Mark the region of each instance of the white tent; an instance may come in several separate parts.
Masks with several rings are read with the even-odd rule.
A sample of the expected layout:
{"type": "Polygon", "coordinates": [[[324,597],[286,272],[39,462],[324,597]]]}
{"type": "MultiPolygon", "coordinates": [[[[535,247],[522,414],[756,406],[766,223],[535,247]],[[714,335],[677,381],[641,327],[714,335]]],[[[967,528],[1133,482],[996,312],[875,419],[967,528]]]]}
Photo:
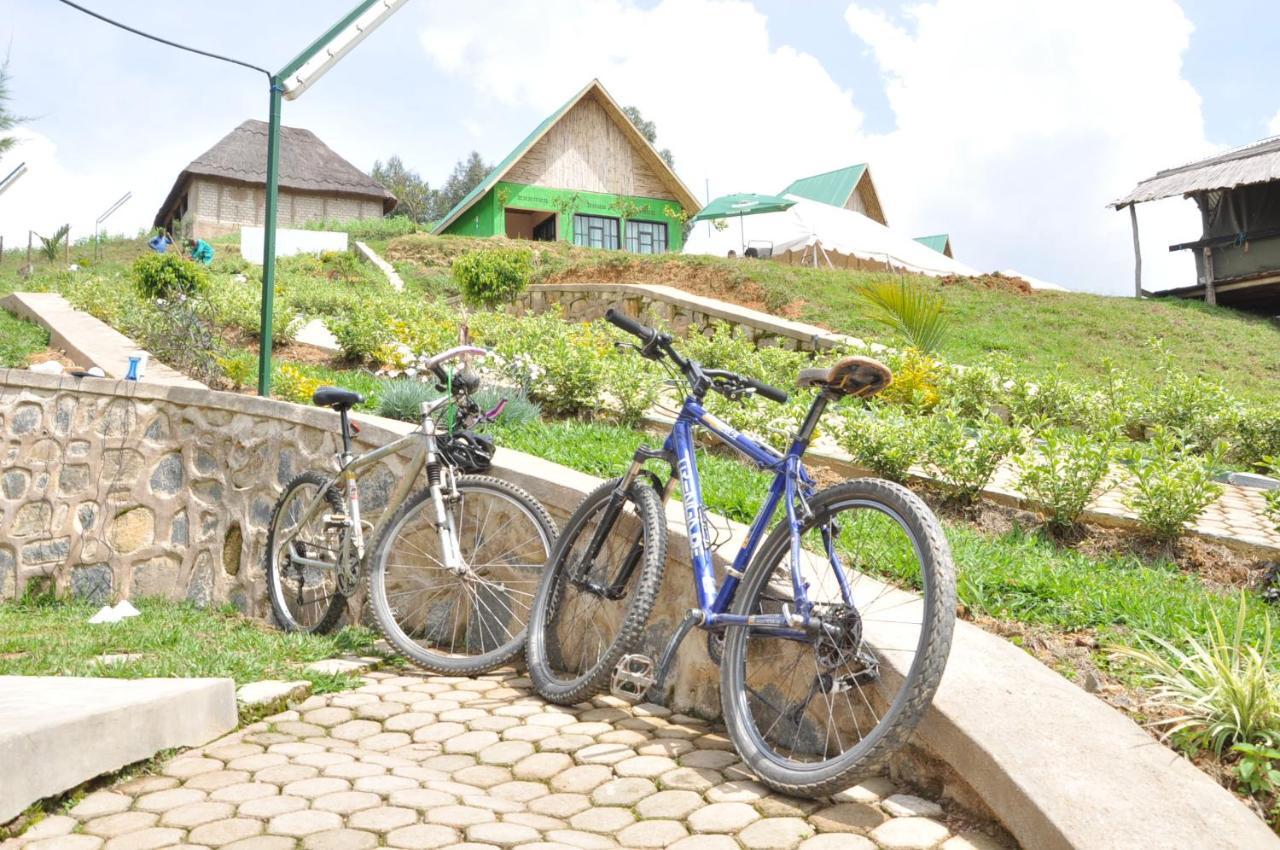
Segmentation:
{"type": "Polygon", "coordinates": [[[726,218],[727,227],[721,231],[703,221],[695,224],[684,247],[684,253],[727,256],[730,249],[741,257],[745,247],[770,248],[774,258],[786,257],[809,265],[848,267],[847,258],[933,276],[956,275],[977,275],[976,271],[859,213],[787,194],[797,204],[782,212],[726,218]]]}

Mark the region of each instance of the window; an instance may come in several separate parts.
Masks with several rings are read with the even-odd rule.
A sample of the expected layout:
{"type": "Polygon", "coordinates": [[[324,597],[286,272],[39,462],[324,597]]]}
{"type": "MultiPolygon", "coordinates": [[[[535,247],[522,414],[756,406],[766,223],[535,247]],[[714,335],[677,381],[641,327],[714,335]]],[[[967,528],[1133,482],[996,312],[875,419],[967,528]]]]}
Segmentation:
{"type": "Polygon", "coordinates": [[[574,218],[574,244],[581,246],[616,250],[620,247],[619,240],[619,219],[605,217],[576,214],[574,218]]]}
{"type": "Polygon", "coordinates": [[[630,220],[626,224],[626,249],[632,252],[644,254],[652,254],[665,253],[667,249],[667,227],[666,223],[630,220]]]}

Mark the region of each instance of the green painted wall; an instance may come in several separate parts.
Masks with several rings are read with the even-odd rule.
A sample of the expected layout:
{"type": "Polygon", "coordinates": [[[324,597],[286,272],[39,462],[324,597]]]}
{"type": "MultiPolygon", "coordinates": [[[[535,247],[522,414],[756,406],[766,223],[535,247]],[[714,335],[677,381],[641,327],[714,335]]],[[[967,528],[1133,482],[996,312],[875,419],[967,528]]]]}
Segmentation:
{"type": "Polygon", "coordinates": [[[679,252],[682,248],[682,224],[679,219],[666,214],[666,210],[683,210],[678,202],[658,199],[565,190],[500,181],[445,230],[445,234],[486,237],[506,233],[505,211],[507,207],[530,210],[551,211],[559,214],[559,238],[564,241],[573,241],[573,215],[577,213],[666,223],[668,227],[668,252],[679,252]],[[623,216],[619,204],[632,204],[631,215],[623,216]]]}

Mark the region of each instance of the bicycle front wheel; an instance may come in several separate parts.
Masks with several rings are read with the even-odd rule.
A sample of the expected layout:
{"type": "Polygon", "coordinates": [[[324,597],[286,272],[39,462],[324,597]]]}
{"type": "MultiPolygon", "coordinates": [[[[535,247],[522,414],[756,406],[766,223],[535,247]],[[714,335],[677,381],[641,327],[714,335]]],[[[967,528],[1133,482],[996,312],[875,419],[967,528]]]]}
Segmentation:
{"type": "Polygon", "coordinates": [[[586,497],[568,520],[538,590],[531,619],[527,655],[530,677],[538,694],[550,702],[567,705],[580,702],[607,689],[615,666],[639,639],[656,599],[666,559],[667,532],[659,495],[649,485],[636,481],[618,503],[614,497],[620,478],[606,482],[586,497]]]}
{"type": "MultiPolygon", "coordinates": [[[[802,548],[801,581],[811,608],[809,627],[733,626],[726,629],[722,667],[722,706],[728,731],[741,756],[766,785],[791,795],[822,796],[842,790],[857,776],[881,765],[909,736],[932,699],[945,666],[954,626],[955,576],[949,548],[936,517],[920,499],[904,487],[877,479],[859,479],[830,487],[808,502],[813,514],[800,527],[802,548]]],[[[739,615],[801,614],[793,587],[790,530],[785,522],[774,530],[749,569],[732,608],[739,615]]]]}
{"type": "Polygon", "coordinates": [[[451,510],[463,564],[457,572],[446,567],[429,488],[411,495],[389,521],[374,548],[369,576],[370,604],[380,630],[396,649],[422,668],[446,675],[476,675],[507,663],[523,649],[530,608],[538,582],[556,537],[555,523],[540,503],[524,490],[508,482],[485,476],[460,476],[457,481],[458,499],[446,507],[451,510]]]}

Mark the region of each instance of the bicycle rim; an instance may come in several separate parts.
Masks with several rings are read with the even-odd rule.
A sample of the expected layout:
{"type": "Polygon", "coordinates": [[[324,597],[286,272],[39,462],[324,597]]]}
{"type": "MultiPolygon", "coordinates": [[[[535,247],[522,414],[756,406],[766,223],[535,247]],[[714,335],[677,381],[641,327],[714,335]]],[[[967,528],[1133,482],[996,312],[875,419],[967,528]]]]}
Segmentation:
{"type": "Polygon", "coordinates": [[[462,482],[458,489],[459,499],[451,508],[465,570],[460,575],[446,568],[429,491],[409,503],[387,533],[387,544],[378,548],[381,588],[375,592],[375,605],[385,605],[385,610],[376,610],[390,638],[421,661],[464,661],[480,657],[497,657],[499,663],[522,648],[533,598],[552,545],[553,533],[532,507],[502,488],[462,482]]]}
{"type": "Polygon", "coordinates": [[[324,631],[332,622],[331,609],[345,600],[337,584],[337,566],[343,546],[342,536],[337,530],[325,526],[325,509],[319,510],[303,524],[299,522],[307,507],[317,496],[322,485],[308,479],[298,482],[288,490],[277,507],[271,538],[271,564],[268,573],[276,578],[269,582],[274,604],[273,608],[281,626],[290,631],[324,631]],[[329,569],[300,565],[293,560],[296,555],[331,564],[329,569]]]}
{"type": "MultiPolygon", "coordinates": [[[[821,506],[802,531],[804,578],[813,616],[824,625],[803,637],[759,628],[731,628],[726,637],[726,661],[733,690],[730,699],[738,733],[744,738],[762,777],[777,786],[829,785],[859,767],[869,767],[916,724],[921,689],[931,698],[936,682],[922,683],[921,668],[933,645],[935,606],[929,603],[938,580],[930,554],[902,512],[878,500],[849,498],[821,506]],[[837,570],[846,579],[843,589],[837,570]]],[[[774,614],[796,610],[789,545],[777,545],[744,590],[744,608],[751,613],[774,614]]]]}

